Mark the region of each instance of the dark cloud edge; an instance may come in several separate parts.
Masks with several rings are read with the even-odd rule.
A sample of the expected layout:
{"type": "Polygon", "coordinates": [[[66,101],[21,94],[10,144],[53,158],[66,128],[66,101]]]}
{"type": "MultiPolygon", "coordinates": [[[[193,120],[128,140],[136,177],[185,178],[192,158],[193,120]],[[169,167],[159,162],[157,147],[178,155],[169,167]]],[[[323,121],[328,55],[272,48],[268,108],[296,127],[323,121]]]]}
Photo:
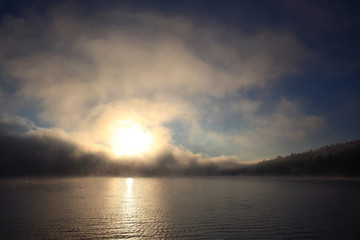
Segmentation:
{"type": "Polygon", "coordinates": [[[59,138],[55,136],[50,136],[38,134],[29,134],[26,127],[26,123],[19,123],[8,121],[0,123],[0,177],[45,176],[157,176],[224,175],[231,168],[243,166],[234,160],[217,161],[209,160],[205,160],[200,157],[195,155],[190,158],[182,159],[170,151],[159,154],[156,158],[149,161],[139,161],[131,159],[121,159],[115,160],[110,157],[106,153],[100,152],[91,153],[84,150],[76,144],[59,138]]]}

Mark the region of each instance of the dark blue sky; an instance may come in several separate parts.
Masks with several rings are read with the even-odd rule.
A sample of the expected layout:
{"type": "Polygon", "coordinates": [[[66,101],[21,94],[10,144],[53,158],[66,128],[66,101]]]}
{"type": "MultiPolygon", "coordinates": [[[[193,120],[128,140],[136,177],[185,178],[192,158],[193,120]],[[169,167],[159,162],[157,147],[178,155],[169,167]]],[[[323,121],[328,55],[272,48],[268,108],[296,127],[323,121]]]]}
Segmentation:
{"type": "MultiPolygon", "coordinates": [[[[42,129],[60,129],[74,138],[82,131],[96,123],[93,112],[101,106],[125,105],[134,111],[130,118],[139,115],[136,120],[156,133],[165,132],[164,145],[208,156],[237,156],[241,160],[253,160],[302,151],[328,144],[360,139],[360,30],[360,1],[155,1],[130,1],[2,1],[0,6],[1,22],[1,79],[2,117],[26,118],[42,129]],[[69,82],[74,82],[74,91],[80,91],[77,96],[69,93],[69,82]],[[159,111],[162,117],[153,117],[150,111],[159,111]],[[80,116],[66,117],[73,110],[80,116]],[[146,105],[149,112],[137,110],[146,105]],[[87,95],[89,91],[96,91],[91,97],[87,95]],[[65,93],[59,95],[54,88],[65,93]],[[78,119],[87,119],[86,124],[78,119]],[[57,67],[63,70],[50,70],[57,67]],[[67,66],[66,61],[74,63],[67,66]]],[[[118,114],[119,119],[126,117],[123,112],[118,114]]],[[[102,108],[98,116],[108,111],[102,108]]],[[[107,146],[99,137],[98,141],[107,146]]]]}

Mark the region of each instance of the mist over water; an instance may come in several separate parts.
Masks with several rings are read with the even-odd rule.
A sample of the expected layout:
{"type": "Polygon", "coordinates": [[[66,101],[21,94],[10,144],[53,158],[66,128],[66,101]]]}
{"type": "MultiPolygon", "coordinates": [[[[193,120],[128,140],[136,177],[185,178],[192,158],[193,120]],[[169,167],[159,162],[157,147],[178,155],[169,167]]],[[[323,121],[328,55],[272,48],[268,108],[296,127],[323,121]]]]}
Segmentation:
{"type": "Polygon", "coordinates": [[[0,231],[3,239],[306,239],[357,239],[360,234],[359,223],[360,181],[350,180],[303,179],[291,178],[222,177],[205,177],[199,178],[71,178],[0,180],[0,231]]]}

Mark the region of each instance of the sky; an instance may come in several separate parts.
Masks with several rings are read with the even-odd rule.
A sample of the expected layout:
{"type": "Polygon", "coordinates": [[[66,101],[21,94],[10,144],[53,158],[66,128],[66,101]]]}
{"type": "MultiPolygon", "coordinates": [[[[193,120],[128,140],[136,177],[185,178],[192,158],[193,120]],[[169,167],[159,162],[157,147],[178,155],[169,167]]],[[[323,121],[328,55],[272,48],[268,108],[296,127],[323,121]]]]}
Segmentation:
{"type": "Polygon", "coordinates": [[[200,0],[162,1],[5,1],[0,2],[0,140],[3,144],[0,153],[11,159],[39,158],[60,161],[65,158],[77,159],[81,156],[90,156],[125,163],[130,161],[145,164],[163,164],[163,158],[179,164],[242,164],[313,149],[320,146],[360,139],[360,22],[358,1],[204,1],[200,0]]]}

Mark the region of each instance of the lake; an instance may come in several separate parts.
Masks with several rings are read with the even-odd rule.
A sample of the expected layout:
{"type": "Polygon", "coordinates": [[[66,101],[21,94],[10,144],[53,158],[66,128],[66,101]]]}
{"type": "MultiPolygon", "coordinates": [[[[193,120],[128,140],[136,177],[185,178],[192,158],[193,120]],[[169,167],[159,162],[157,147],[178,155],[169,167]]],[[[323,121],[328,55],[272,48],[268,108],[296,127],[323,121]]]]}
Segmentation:
{"type": "Polygon", "coordinates": [[[284,178],[250,177],[148,178],[97,178],[65,178],[0,180],[0,239],[328,239],[360,239],[360,180],[284,178]]]}

